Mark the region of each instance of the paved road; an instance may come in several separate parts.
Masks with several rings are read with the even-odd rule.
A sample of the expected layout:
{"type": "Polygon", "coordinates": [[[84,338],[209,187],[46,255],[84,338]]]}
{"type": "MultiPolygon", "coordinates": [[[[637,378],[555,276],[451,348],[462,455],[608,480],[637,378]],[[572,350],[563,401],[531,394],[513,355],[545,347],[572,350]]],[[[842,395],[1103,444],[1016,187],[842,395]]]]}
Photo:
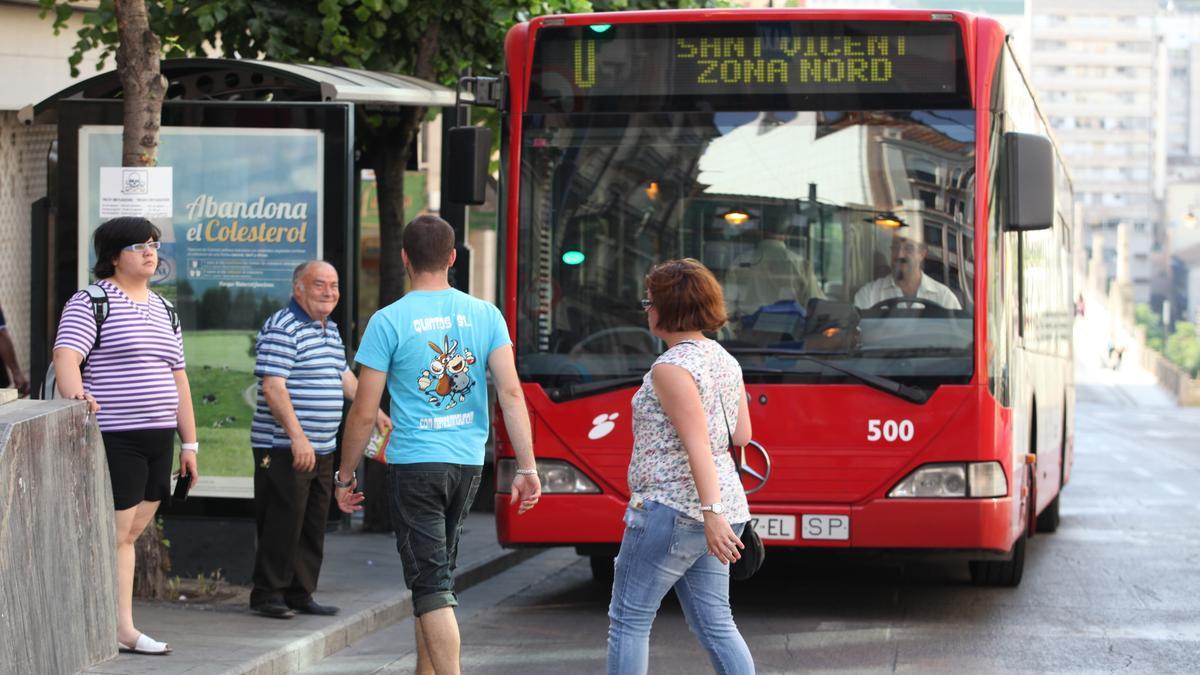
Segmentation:
{"type": "MultiPolygon", "coordinates": [[[[853,672],[979,673],[984,672],[1115,672],[1163,673],[1200,671],[1200,453],[1200,410],[1177,409],[1128,363],[1121,373],[1080,368],[1076,472],[1062,499],[1062,524],[1057,534],[1037,536],[1030,544],[1024,580],[1018,589],[973,588],[964,563],[885,565],[868,561],[772,556],[760,576],[734,588],[734,614],[753,651],[760,673],[853,672]]],[[[609,589],[592,581],[587,562],[568,551],[550,551],[463,594],[464,671],[478,673],[536,673],[599,672],[603,670],[609,589]]],[[[410,672],[414,663],[410,621],[371,637],[309,670],[314,673],[410,672]]],[[[712,671],[672,598],[661,611],[652,638],[651,673],[700,673],[712,671]]]]}

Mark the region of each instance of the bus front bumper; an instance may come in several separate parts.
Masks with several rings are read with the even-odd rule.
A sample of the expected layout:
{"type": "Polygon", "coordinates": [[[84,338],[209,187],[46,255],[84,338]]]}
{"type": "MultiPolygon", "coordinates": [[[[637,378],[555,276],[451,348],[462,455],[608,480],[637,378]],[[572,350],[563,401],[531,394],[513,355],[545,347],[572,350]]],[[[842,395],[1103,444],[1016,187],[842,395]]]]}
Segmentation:
{"type": "MultiPolygon", "coordinates": [[[[858,505],[751,503],[751,512],[766,545],[778,547],[932,551],[1008,552],[1019,533],[1012,528],[1016,513],[1012,497],[981,499],[877,499],[858,505]]],[[[536,508],[518,517],[506,494],[495,496],[498,541],[504,546],[556,546],[619,543],[622,537],[625,500],[612,495],[543,495],[536,508]]]]}

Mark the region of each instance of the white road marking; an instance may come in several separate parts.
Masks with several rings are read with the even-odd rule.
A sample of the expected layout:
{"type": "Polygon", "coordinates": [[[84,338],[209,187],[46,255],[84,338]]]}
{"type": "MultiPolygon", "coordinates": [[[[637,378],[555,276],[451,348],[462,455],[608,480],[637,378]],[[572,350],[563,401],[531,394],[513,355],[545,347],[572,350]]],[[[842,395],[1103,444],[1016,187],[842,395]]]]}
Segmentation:
{"type": "Polygon", "coordinates": [[[1170,494],[1177,496],[1187,496],[1187,492],[1184,490],[1170,483],[1163,483],[1161,486],[1164,491],[1170,494]]]}

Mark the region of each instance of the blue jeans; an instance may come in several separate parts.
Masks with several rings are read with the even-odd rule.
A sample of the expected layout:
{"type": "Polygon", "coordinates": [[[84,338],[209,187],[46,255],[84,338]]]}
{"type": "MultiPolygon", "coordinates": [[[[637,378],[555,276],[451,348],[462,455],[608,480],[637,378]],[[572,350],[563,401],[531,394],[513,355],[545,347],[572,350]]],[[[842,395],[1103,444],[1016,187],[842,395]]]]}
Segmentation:
{"type": "MultiPolygon", "coordinates": [[[[755,670],[751,655],[733,620],[729,602],[729,567],[708,554],[704,525],[667,506],[651,501],[629,504],[625,518],[626,527],[615,565],[613,593],[609,611],[610,624],[608,640],[607,671],[610,675],[645,674],[648,667],[650,630],[664,596],[673,587],[692,631],[701,641],[716,672],[722,674],[753,674],[755,670]]],[[[745,523],[733,524],[734,531],[740,535],[745,523]]]]}

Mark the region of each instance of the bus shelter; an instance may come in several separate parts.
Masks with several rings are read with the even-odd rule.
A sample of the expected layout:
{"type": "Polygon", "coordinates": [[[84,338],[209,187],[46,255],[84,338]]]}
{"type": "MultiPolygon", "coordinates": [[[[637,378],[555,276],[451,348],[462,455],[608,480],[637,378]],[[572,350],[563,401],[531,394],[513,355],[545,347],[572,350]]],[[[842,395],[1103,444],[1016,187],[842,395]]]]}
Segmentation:
{"type": "MultiPolygon", "coordinates": [[[[362,168],[371,168],[370,149],[356,142],[356,130],[370,117],[396,114],[404,107],[454,108],[455,90],[411,77],[349,68],[224,59],[171,59],[160,64],[169,85],[163,106],[158,165],[171,168],[171,216],[153,219],[163,232],[160,266],[152,288],[176,304],[182,323],[201,443],[205,446],[206,476],[194,494],[215,498],[251,498],[253,468],[248,447],[254,402],[253,339],[266,316],[289,302],[293,267],[314,257],[331,262],[341,274],[342,296],[333,316],[347,345],[356,346],[360,262],[359,178],[362,168]]],[[[31,304],[31,373],[39,379],[46,372],[61,307],[74,292],[91,281],[91,233],[105,219],[100,216],[101,169],[121,164],[122,86],[114,70],[78,83],[19,113],[24,124],[57,124],[57,138],[47,155],[48,193],[33,204],[31,304]]],[[[465,207],[444,203],[440,213],[462,233],[465,207]]],[[[416,149],[410,153],[410,168],[415,168],[416,149]]]]}

